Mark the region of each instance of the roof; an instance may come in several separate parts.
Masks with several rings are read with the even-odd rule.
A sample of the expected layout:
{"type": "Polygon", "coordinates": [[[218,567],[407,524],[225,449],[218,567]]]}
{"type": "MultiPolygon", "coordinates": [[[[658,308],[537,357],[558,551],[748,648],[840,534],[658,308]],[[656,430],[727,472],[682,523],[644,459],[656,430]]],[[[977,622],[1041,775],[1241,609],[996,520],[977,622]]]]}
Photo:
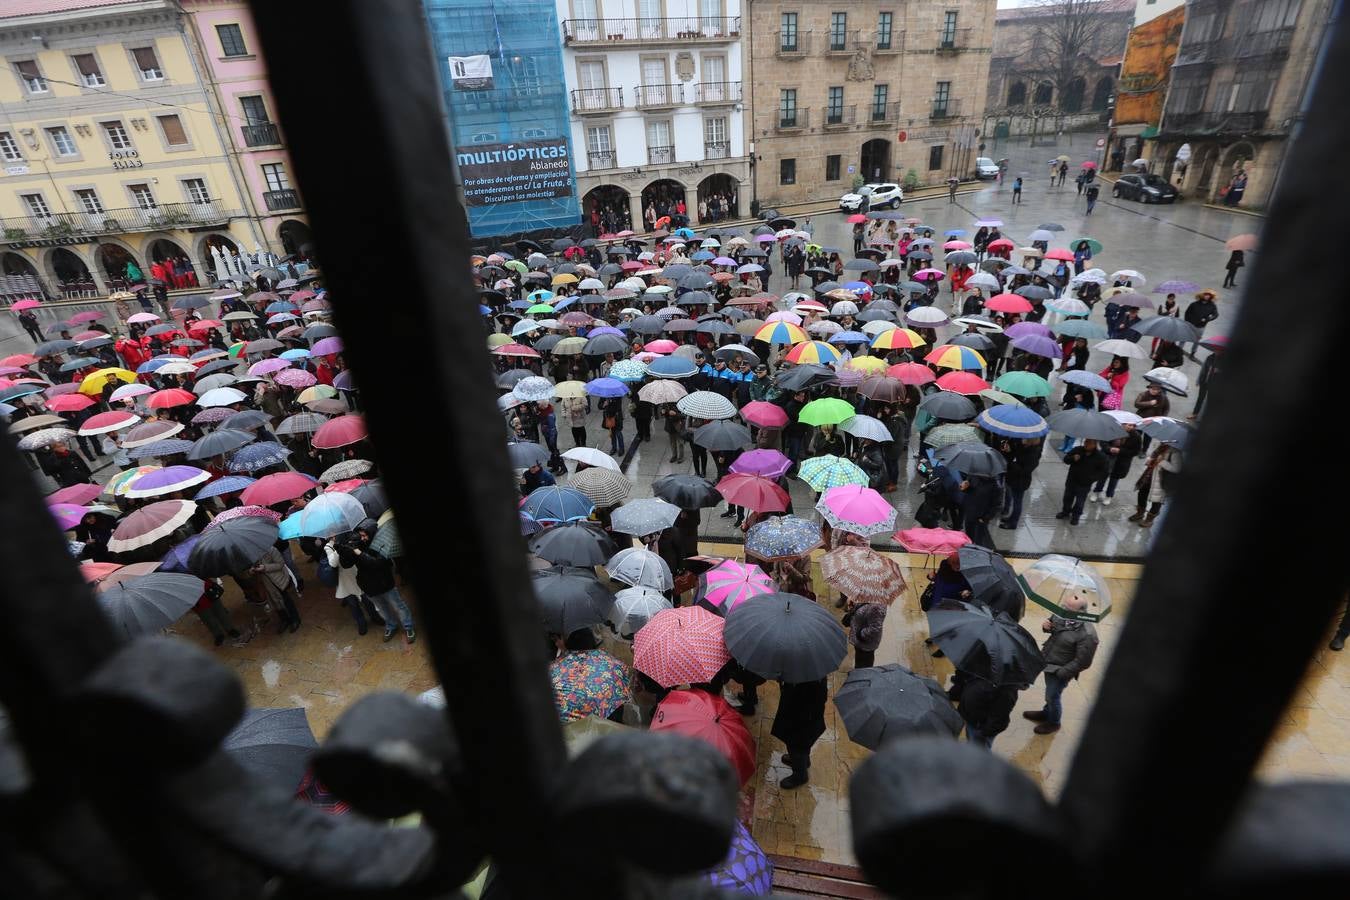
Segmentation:
{"type": "Polygon", "coordinates": [[[49,14],[74,12],[86,9],[92,9],[122,5],[129,5],[139,0],[5,0],[0,5],[0,19],[16,18],[49,14]]]}
{"type": "MultiPolygon", "coordinates": [[[[996,23],[1052,16],[1057,15],[1060,11],[1060,6],[1053,5],[1034,5],[997,9],[995,19],[996,23]]],[[[1104,13],[1129,13],[1132,21],[1136,5],[1135,0],[1100,0],[1097,11],[1104,13]]]]}

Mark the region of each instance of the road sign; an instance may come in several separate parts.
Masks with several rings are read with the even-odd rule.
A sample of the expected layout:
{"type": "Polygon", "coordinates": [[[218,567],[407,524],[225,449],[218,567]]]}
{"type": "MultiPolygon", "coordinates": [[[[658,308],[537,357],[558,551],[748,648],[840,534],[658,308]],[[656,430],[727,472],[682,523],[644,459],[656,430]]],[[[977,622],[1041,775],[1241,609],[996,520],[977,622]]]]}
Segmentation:
{"type": "Polygon", "coordinates": [[[897,138],[898,142],[902,143],[906,142],[908,137],[907,132],[902,130],[898,133],[897,138]]]}
{"type": "Polygon", "coordinates": [[[1100,148],[1104,147],[1106,142],[1104,138],[1098,138],[1096,141],[1096,148],[1100,148]]]}

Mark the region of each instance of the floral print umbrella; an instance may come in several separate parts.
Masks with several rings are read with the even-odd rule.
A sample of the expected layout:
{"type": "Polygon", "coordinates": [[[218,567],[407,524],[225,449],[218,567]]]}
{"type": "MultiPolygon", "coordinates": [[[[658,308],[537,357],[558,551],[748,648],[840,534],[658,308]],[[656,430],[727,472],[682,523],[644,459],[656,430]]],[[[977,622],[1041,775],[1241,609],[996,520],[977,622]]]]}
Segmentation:
{"type": "Polygon", "coordinates": [[[549,671],[560,721],[567,722],[590,716],[605,718],[621,707],[630,695],[628,669],[618,660],[600,649],[566,654],[550,663],[549,671]]]}

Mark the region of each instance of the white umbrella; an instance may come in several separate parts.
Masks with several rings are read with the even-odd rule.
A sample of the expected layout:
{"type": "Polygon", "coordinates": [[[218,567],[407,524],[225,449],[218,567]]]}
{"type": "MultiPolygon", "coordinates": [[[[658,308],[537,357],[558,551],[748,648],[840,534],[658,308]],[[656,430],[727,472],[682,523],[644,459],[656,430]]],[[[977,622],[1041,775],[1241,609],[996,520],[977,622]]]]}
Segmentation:
{"type": "Polygon", "coordinates": [[[893,437],[886,425],[879,420],[871,416],[859,414],[851,417],[840,424],[839,429],[860,439],[868,439],[880,442],[887,442],[892,441],[893,437]]]}
{"type": "Polygon", "coordinates": [[[1123,425],[1137,425],[1142,421],[1141,417],[1134,413],[1123,410],[1105,410],[1104,413],[1123,425]]]}
{"type": "Polygon", "coordinates": [[[672,603],[660,592],[652,588],[643,586],[635,586],[617,592],[614,596],[614,603],[609,613],[609,620],[618,634],[622,636],[633,635],[660,611],[672,608],[672,603]]]}
{"type": "Polygon", "coordinates": [[[967,279],[966,284],[968,288],[973,288],[977,287],[990,290],[999,290],[1001,286],[999,280],[990,273],[981,271],[967,279]]]}
{"type": "Polygon", "coordinates": [[[575,447],[563,453],[561,457],[583,464],[615,471],[621,471],[620,464],[609,455],[597,449],[589,447],[575,447]]]}
{"type": "Polygon", "coordinates": [[[1133,283],[1135,282],[1142,284],[1146,282],[1145,276],[1135,270],[1129,269],[1123,269],[1112,273],[1110,277],[1112,281],[1126,279],[1133,283]]]}
{"type": "Polygon", "coordinates": [[[700,390],[689,394],[677,401],[677,409],[681,412],[695,418],[712,420],[733,418],[737,412],[735,405],[727,398],[714,392],[700,390]]]}
{"type": "Polygon", "coordinates": [[[1139,359],[1147,359],[1148,355],[1138,344],[1122,339],[1110,339],[1101,342],[1094,346],[1094,350],[1121,357],[1139,359]]]}
{"type": "Polygon", "coordinates": [[[805,328],[808,332],[828,337],[843,331],[843,326],[836,322],[828,320],[823,320],[813,323],[805,328]]]}
{"type": "Polygon", "coordinates": [[[844,300],[834,303],[829,313],[834,316],[857,315],[859,311],[858,305],[851,301],[844,300]]]}
{"type": "Polygon", "coordinates": [[[672,526],[681,512],[678,507],[658,498],[642,498],[627,503],[615,510],[611,516],[611,527],[614,531],[639,537],[658,533],[672,526]]]}
{"type": "Polygon", "coordinates": [[[523,401],[543,402],[549,400],[554,394],[554,385],[549,379],[538,376],[527,376],[519,381],[513,388],[512,393],[515,397],[523,401]]]}
{"type": "Polygon", "coordinates": [[[661,591],[673,589],[673,577],[668,565],[659,555],[643,548],[631,547],[621,550],[606,563],[605,567],[611,579],[634,587],[645,586],[661,591]]]}
{"type": "Polygon", "coordinates": [[[246,400],[246,394],[232,387],[220,387],[208,391],[198,398],[197,405],[203,408],[227,406],[246,400]]]}
{"type": "Polygon", "coordinates": [[[510,333],[514,337],[538,330],[541,328],[540,324],[534,320],[526,318],[519,321],[512,329],[510,333]]]}
{"type": "Polygon", "coordinates": [[[872,337],[875,337],[887,331],[895,329],[899,327],[896,323],[884,320],[873,320],[863,324],[861,328],[862,332],[872,337]]]}
{"type": "Polygon", "coordinates": [[[673,380],[663,379],[655,381],[643,386],[638,393],[639,399],[648,403],[661,404],[676,402],[685,397],[688,393],[684,386],[673,380]]]}
{"type": "Polygon", "coordinates": [[[1160,385],[1165,391],[1182,396],[1187,396],[1189,385],[1188,377],[1182,371],[1168,367],[1157,367],[1144,374],[1144,379],[1149,382],[1160,385]]]}

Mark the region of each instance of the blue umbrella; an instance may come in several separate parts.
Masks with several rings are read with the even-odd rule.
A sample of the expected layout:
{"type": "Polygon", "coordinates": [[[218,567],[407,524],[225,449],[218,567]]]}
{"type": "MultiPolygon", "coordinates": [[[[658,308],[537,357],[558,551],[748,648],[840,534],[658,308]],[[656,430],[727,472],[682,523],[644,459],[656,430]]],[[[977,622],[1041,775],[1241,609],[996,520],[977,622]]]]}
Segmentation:
{"type": "Polygon", "coordinates": [[[638,360],[626,359],[615,362],[610,370],[609,377],[625,382],[640,382],[647,376],[647,366],[638,360]]]}
{"type": "Polygon", "coordinates": [[[1025,406],[1005,405],[997,405],[980,413],[976,420],[978,426],[992,433],[1003,436],[1017,438],[1030,438],[1043,436],[1049,433],[1049,427],[1041,416],[1025,406]]]}
{"type": "Polygon", "coordinates": [[[779,516],[762,521],[751,528],[747,534],[745,546],[747,552],[764,560],[797,557],[821,545],[821,529],[816,523],[794,516],[779,516]]]}
{"type": "Polygon", "coordinates": [[[553,486],[545,486],[536,489],[529,494],[520,510],[539,523],[553,523],[577,521],[587,519],[595,507],[593,503],[585,494],[573,488],[553,486]]]}
{"type": "Polygon", "coordinates": [[[690,257],[692,261],[704,261],[714,259],[716,258],[712,252],[705,250],[699,250],[690,257]]]}
{"type": "Polygon", "coordinates": [[[304,537],[328,538],[353,530],[368,516],[361,502],[349,494],[341,492],[322,493],[303,508],[289,516],[280,525],[279,534],[282,539],[288,540],[304,537]]]}
{"type": "Polygon", "coordinates": [[[19,384],[0,391],[0,401],[8,401],[43,392],[50,385],[42,384],[19,384]]]}
{"type": "Polygon", "coordinates": [[[268,305],[265,309],[265,313],[271,315],[279,313],[294,313],[298,308],[296,305],[288,301],[282,301],[278,300],[268,305]]]}
{"type": "Polygon", "coordinates": [[[193,535],[184,541],[171,548],[165,555],[159,567],[160,572],[171,572],[190,573],[187,564],[189,555],[200,538],[200,535],[193,535]]]}
{"type": "Polygon", "coordinates": [[[967,232],[962,229],[952,229],[944,232],[944,237],[951,238],[963,237],[967,232]]]}
{"type": "Polygon", "coordinates": [[[229,475],[207,483],[194,496],[193,500],[202,500],[242,490],[256,481],[253,477],[240,475],[229,475]]]}
{"type": "Polygon", "coordinates": [[[598,378],[586,383],[585,390],[588,395],[603,398],[612,398],[625,396],[630,392],[623,382],[613,378],[598,378]]]}
{"type": "Polygon", "coordinates": [[[845,331],[837,333],[829,338],[829,343],[836,344],[848,344],[857,343],[870,344],[871,340],[867,334],[855,331],[845,331]]]}
{"type": "Polygon", "coordinates": [[[669,378],[681,378],[688,377],[696,373],[698,369],[694,363],[683,356],[672,355],[654,360],[647,366],[648,373],[654,377],[669,378]]]}
{"type": "Polygon", "coordinates": [[[163,366],[176,361],[182,361],[182,357],[175,355],[168,355],[155,357],[141,364],[136,370],[137,374],[142,374],[153,373],[163,366]]]}
{"type": "Polygon", "coordinates": [[[1067,383],[1089,388],[1089,389],[1108,393],[1112,391],[1111,383],[1100,375],[1082,370],[1072,370],[1061,374],[1061,380],[1067,383]]]}
{"type": "Polygon", "coordinates": [[[480,315],[490,315],[492,311],[490,307],[480,304],[480,315]]]}
{"type": "Polygon", "coordinates": [[[307,358],[312,355],[308,349],[300,348],[296,348],[284,352],[280,354],[280,358],[293,361],[307,358]]]}
{"type": "Polygon", "coordinates": [[[1071,319],[1053,326],[1053,330],[1057,335],[1064,336],[1079,337],[1091,340],[1096,339],[1106,339],[1108,332],[1103,326],[1097,323],[1081,319],[1071,319]]]}
{"type": "Polygon", "coordinates": [[[285,462],[291,451],[279,443],[271,442],[259,442],[242,448],[234,454],[228,465],[230,472],[252,472],[285,462]]]}

